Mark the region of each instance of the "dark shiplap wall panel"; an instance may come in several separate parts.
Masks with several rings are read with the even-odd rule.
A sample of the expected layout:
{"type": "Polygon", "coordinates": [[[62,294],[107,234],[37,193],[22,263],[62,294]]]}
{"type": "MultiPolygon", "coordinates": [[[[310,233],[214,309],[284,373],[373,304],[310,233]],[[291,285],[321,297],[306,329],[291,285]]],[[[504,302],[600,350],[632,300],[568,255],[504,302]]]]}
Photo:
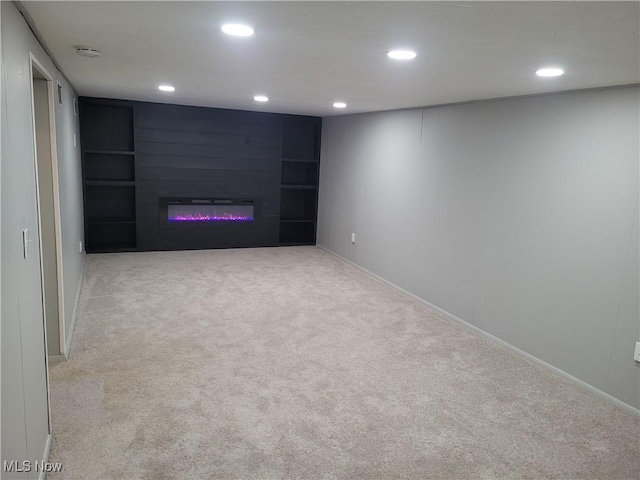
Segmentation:
{"type": "MultiPolygon", "coordinates": [[[[128,158],[110,152],[108,157],[87,153],[85,175],[101,179],[104,175],[130,181],[128,203],[132,207],[125,217],[135,219],[125,227],[132,230],[126,234],[136,240],[126,248],[141,250],[165,250],[239,247],[277,246],[281,240],[282,157],[284,143],[290,156],[318,159],[319,118],[105,99],[84,98],[83,103],[83,131],[98,138],[106,132],[126,128],[130,135],[122,149],[133,150],[128,158]],[[255,221],[196,224],[169,224],[166,220],[166,208],[161,208],[162,197],[214,199],[253,200],[256,208],[255,221]],[[93,104],[101,106],[100,116],[90,109],[93,104]],[[125,118],[121,110],[129,112],[125,118]]],[[[306,176],[290,170],[284,180],[307,183],[306,176]]],[[[105,231],[94,229],[96,242],[110,233],[105,226],[105,231]]],[[[285,213],[296,207],[285,193],[289,203],[284,209],[285,213]]],[[[314,239],[314,235],[306,235],[304,242],[314,239]]],[[[99,197],[94,203],[99,206],[103,200],[99,197]]],[[[306,202],[315,209],[315,202],[306,202]]]]}
{"type": "Polygon", "coordinates": [[[138,168],[168,168],[191,169],[209,169],[214,166],[216,170],[230,170],[277,171],[280,167],[280,162],[276,160],[269,161],[252,159],[214,157],[216,163],[213,166],[212,157],[190,156],[183,155],[145,154],[136,155],[138,168]]]}
{"type": "Polygon", "coordinates": [[[138,128],[142,128],[166,131],[179,131],[252,136],[272,136],[280,138],[281,124],[281,116],[274,114],[265,114],[253,112],[242,112],[214,109],[207,109],[156,104],[142,104],[144,109],[136,117],[136,124],[138,128]],[[217,112],[218,118],[212,118],[212,112],[217,112]]]}
{"type": "Polygon", "coordinates": [[[136,120],[137,204],[138,248],[144,250],[157,250],[261,246],[274,246],[278,244],[280,194],[282,119],[280,115],[155,104],[136,104],[136,120]],[[259,207],[259,214],[253,223],[223,223],[200,225],[168,225],[159,207],[161,197],[228,198],[254,200],[259,207]]]}
{"type": "Polygon", "coordinates": [[[252,199],[261,200],[263,207],[263,216],[278,216],[280,190],[268,184],[262,183],[247,184],[244,188],[239,188],[235,185],[225,182],[191,181],[164,181],[144,182],[138,189],[139,221],[145,218],[158,220],[158,197],[182,197],[186,196],[200,198],[221,198],[252,199]],[[188,195],[182,192],[188,191],[188,195]]]}
{"type": "Polygon", "coordinates": [[[249,159],[266,160],[279,160],[280,149],[268,148],[256,148],[244,146],[206,145],[182,143],[162,143],[142,142],[138,141],[136,150],[142,154],[177,156],[194,156],[207,157],[212,159],[219,158],[249,159]]]}
{"type": "Polygon", "coordinates": [[[194,132],[174,130],[164,130],[144,128],[140,128],[137,137],[138,142],[171,143],[175,143],[197,145],[209,145],[239,147],[266,148],[272,148],[279,152],[280,146],[280,139],[274,136],[264,136],[236,134],[224,134],[209,132],[194,132]]]}
{"type": "Polygon", "coordinates": [[[140,179],[153,180],[173,179],[175,181],[179,181],[183,180],[192,181],[194,176],[197,176],[198,181],[213,182],[237,182],[239,179],[246,183],[273,183],[279,181],[278,175],[278,171],[258,170],[241,170],[241,171],[226,169],[203,169],[162,167],[145,167],[140,174],[140,179]]]}

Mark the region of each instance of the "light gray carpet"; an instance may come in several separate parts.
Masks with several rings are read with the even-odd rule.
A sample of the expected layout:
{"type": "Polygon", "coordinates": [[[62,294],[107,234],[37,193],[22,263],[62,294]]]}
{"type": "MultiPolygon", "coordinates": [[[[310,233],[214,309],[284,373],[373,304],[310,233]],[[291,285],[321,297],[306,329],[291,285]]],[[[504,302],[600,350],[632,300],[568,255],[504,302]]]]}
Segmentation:
{"type": "Polygon", "coordinates": [[[484,339],[381,282],[316,247],[93,255],[89,257],[79,308],[72,354],[68,362],[51,367],[51,393],[54,439],[50,461],[64,461],[65,471],[49,479],[278,479],[282,478],[417,479],[527,478],[636,479],[640,476],[640,424],[638,419],[585,392],[561,378],[484,339]]]}

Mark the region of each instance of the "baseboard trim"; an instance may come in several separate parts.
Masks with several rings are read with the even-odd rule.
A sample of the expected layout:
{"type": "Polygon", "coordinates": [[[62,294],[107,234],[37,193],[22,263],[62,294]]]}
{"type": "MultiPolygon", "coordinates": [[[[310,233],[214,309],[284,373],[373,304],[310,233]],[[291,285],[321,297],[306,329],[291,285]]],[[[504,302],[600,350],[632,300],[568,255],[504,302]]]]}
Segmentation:
{"type": "MultiPolygon", "coordinates": [[[[50,449],[51,451],[52,436],[50,432],[47,437],[47,439],[43,456],[42,463],[43,465],[47,463],[49,459],[50,449]]],[[[45,480],[47,471],[41,471],[39,476],[39,480],[45,480]]]]}
{"type": "Polygon", "coordinates": [[[582,389],[591,393],[613,404],[619,408],[639,418],[640,418],[640,410],[612,396],[552,365],[522,350],[458,317],[393,283],[317,243],[317,247],[387,284],[395,289],[433,309],[451,319],[463,325],[474,332],[487,339],[523,357],[532,362],[545,368],[575,384],[582,389]]]}
{"type": "Polygon", "coordinates": [[[71,324],[69,329],[67,332],[67,337],[65,341],[65,349],[63,357],[65,361],[68,359],[70,354],[74,331],[76,322],[78,306],[82,287],[84,280],[86,265],[86,254],[82,254],[82,263],[81,274],[76,291],[74,303],[74,307],[72,313],[71,324]]]}
{"type": "Polygon", "coordinates": [[[48,358],[48,362],[49,364],[53,364],[63,362],[67,360],[67,356],[66,358],[65,355],[61,354],[57,355],[49,355],[48,358]]]}

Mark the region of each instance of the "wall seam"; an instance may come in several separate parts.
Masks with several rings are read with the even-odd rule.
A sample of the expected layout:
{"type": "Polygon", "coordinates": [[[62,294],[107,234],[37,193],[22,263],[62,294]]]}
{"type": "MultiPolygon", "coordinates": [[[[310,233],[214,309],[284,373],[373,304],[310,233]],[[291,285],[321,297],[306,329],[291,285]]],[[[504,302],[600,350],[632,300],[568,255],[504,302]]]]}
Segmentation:
{"type": "MultiPolygon", "coordinates": [[[[618,293],[618,297],[615,321],[614,328],[610,343],[610,352],[607,370],[607,384],[610,384],[610,376],[612,369],[613,360],[615,349],[615,342],[617,335],[619,325],[621,308],[624,288],[624,282],[621,280],[618,293]]],[[[627,251],[625,257],[628,264],[632,255],[633,233],[638,217],[639,210],[638,206],[638,202],[634,202],[635,206],[631,223],[629,235],[629,239],[627,243],[627,251]]],[[[640,192],[636,192],[636,197],[637,199],[640,192]]]]}
{"type": "Polygon", "coordinates": [[[23,412],[24,426],[25,452],[28,456],[29,449],[28,448],[28,435],[29,433],[27,427],[28,422],[27,417],[27,411],[26,398],[24,384],[24,367],[22,343],[22,325],[20,307],[20,297],[19,292],[16,294],[17,298],[17,307],[19,331],[20,357],[20,376],[22,379],[22,398],[23,412]]]}

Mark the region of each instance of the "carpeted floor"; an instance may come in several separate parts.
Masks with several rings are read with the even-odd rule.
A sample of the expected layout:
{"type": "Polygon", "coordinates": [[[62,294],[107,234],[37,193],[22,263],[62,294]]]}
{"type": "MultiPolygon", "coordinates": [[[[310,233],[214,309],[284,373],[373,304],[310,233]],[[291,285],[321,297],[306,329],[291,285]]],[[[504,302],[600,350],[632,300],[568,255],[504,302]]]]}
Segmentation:
{"type": "Polygon", "coordinates": [[[54,438],[50,460],[65,462],[63,474],[49,474],[48,479],[336,479],[464,479],[487,478],[629,479],[640,478],[640,421],[555,375],[482,338],[387,285],[315,247],[89,255],[71,358],[51,368],[51,395],[54,438]]]}

